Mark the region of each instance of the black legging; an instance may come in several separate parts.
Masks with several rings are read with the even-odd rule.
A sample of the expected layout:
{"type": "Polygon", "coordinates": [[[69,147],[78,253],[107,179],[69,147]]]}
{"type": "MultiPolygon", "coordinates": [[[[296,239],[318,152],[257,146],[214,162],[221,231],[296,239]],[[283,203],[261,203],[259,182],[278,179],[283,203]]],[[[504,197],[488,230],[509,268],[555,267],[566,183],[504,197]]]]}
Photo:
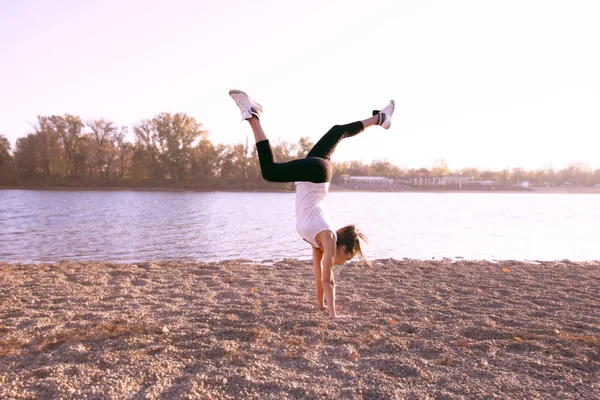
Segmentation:
{"type": "Polygon", "coordinates": [[[303,181],[317,183],[330,182],[332,178],[332,169],[330,163],[331,157],[337,145],[342,139],[356,135],[364,130],[364,124],[359,121],[344,125],[335,125],[316,143],[308,154],[306,158],[302,159],[298,159],[283,163],[278,163],[274,162],[274,156],[268,140],[264,140],[256,143],[262,175],[265,180],[273,182],[298,182],[303,181]]]}

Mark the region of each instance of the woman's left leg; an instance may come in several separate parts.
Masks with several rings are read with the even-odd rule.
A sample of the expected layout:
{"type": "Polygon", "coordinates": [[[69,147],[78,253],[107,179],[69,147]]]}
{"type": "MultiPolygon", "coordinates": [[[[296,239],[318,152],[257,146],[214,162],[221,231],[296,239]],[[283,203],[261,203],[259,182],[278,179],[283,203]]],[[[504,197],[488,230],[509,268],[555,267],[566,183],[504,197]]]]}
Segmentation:
{"type": "Polygon", "coordinates": [[[373,116],[364,120],[342,125],[335,125],[315,144],[306,157],[317,157],[325,159],[329,161],[335,149],[342,139],[354,136],[360,133],[365,129],[371,126],[380,125],[386,129],[390,127],[391,123],[391,119],[396,103],[392,100],[388,105],[380,111],[374,111],[373,116]]]}

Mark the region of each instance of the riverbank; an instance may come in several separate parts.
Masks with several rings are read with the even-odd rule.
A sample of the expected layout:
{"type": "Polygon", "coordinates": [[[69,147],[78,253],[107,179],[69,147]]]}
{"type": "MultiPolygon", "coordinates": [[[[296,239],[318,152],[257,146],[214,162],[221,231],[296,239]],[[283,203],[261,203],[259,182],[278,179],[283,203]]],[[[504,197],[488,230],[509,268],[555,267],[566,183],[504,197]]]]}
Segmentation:
{"type": "Polygon", "coordinates": [[[600,398],[600,309],[600,261],[584,262],[442,261],[395,260],[376,260],[371,267],[345,266],[336,271],[338,303],[353,319],[331,320],[316,306],[311,262],[292,260],[256,263],[234,260],[215,263],[65,263],[45,265],[0,265],[0,398],[210,398],[214,399],[371,398],[600,398]]]}
{"type": "MultiPolygon", "coordinates": [[[[266,188],[254,189],[240,189],[224,188],[220,189],[216,188],[209,189],[191,188],[163,187],[137,187],[133,186],[129,187],[111,186],[18,186],[0,185],[0,190],[39,190],[62,191],[139,191],[162,192],[282,192],[287,193],[294,192],[293,185],[285,189],[278,188],[270,189],[266,188]]],[[[359,189],[351,188],[331,183],[329,192],[387,192],[400,193],[405,192],[409,193],[413,192],[422,193],[513,193],[517,194],[528,193],[555,194],[600,194],[600,187],[534,187],[518,189],[505,190],[501,189],[491,190],[475,190],[471,189],[453,190],[436,190],[425,188],[408,188],[389,190],[381,190],[359,189]]]]}
{"type": "Polygon", "coordinates": [[[348,187],[332,184],[330,187],[330,191],[337,191],[360,192],[370,191],[381,192],[404,192],[439,193],[511,193],[518,194],[529,193],[552,194],[600,194],[600,187],[535,187],[507,189],[502,189],[486,190],[465,188],[463,189],[431,189],[426,187],[412,188],[407,188],[388,190],[384,189],[380,190],[360,189],[348,188],[348,187]]]}

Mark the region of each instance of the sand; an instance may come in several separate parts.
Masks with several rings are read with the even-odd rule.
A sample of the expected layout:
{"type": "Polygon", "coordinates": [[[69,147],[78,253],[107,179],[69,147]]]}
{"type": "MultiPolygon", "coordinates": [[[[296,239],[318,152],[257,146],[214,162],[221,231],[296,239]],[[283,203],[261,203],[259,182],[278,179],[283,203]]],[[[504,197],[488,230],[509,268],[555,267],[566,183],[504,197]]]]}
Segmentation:
{"type": "Polygon", "coordinates": [[[0,265],[0,398],[21,399],[297,399],[451,399],[474,398],[531,399],[600,399],[600,261],[578,262],[563,261],[530,263],[511,261],[394,260],[376,260],[371,268],[352,264],[336,269],[339,310],[354,317],[348,320],[331,320],[316,305],[311,262],[294,260],[256,263],[240,260],[212,263],[63,263],[48,265],[0,265]]]}

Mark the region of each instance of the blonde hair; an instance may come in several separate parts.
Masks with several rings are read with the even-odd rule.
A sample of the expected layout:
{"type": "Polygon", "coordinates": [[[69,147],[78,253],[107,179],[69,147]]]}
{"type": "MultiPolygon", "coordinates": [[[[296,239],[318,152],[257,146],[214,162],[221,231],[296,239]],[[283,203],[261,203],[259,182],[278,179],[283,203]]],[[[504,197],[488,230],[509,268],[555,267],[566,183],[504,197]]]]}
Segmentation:
{"type": "Polygon", "coordinates": [[[358,255],[360,260],[370,264],[365,256],[361,247],[361,241],[368,242],[366,235],[359,231],[355,225],[351,224],[341,228],[336,231],[337,235],[337,239],[336,246],[338,248],[342,246],[346,246],[346,252],[353,257],[358,255]]]}

